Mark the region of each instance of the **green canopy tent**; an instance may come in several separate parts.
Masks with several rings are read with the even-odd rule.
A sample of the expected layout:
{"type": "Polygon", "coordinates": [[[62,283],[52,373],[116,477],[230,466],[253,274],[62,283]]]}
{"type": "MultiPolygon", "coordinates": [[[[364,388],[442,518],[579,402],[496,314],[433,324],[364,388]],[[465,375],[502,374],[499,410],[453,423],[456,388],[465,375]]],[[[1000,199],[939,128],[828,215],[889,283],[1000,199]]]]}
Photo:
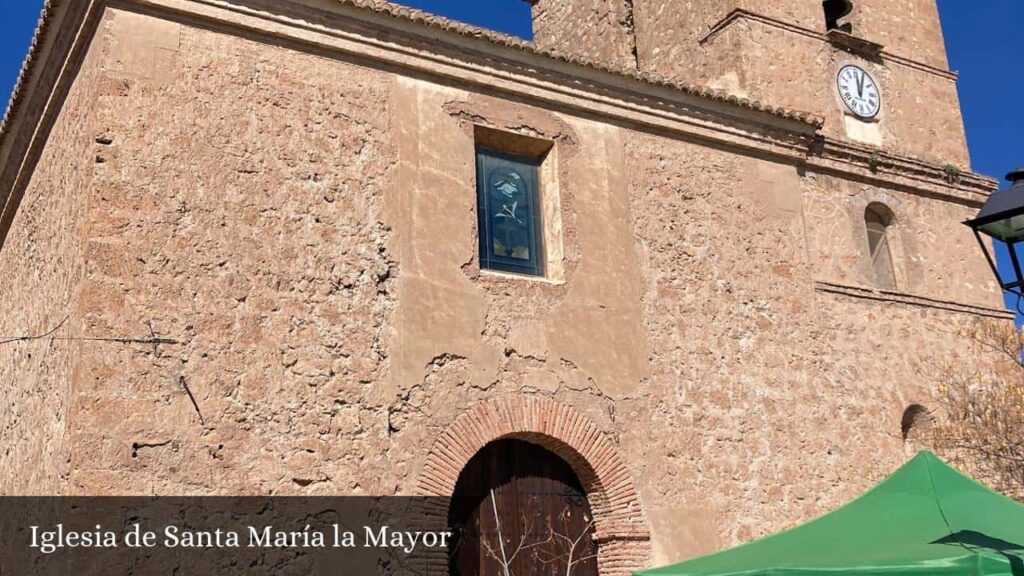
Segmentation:
{"type": "Polygon", "coordinates": [[[787,531],[716,553],[669,566],[638,572],[637,576],[923,576],[1024,576],[1024,506],[996,493],[948,466],[932,453],[922,452],[864,495],[831,513],[787,531]]]}

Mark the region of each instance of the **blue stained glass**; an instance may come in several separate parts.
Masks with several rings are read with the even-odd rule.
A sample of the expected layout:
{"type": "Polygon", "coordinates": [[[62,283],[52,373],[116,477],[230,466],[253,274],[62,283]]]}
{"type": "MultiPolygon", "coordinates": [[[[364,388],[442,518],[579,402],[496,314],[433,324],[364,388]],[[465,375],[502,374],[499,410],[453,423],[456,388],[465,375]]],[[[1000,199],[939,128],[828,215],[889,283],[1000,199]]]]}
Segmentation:
{"type": "Polygon", "coordinates": [[[544,275],[543,265],[538,186],[538,161],[533,158],[512,156],[481,149],[477,153],[477,172],[478,206],[481,268],[498,270],[537,276],[544,275]]]}

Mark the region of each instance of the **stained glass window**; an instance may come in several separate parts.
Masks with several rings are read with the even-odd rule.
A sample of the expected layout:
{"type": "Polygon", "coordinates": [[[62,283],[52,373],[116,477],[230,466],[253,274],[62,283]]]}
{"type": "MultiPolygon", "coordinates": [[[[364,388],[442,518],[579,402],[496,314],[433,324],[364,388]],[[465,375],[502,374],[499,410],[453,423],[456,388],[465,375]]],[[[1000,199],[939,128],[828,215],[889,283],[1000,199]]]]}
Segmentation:
{"type": "Polygon", "coordinates": [[[544,274],[543,266],[538,181],[538,162],[535,158],[513,156],[478,148],[477,155],[477,180],[480,256],[481,268],[539,276],[544,274]]]}

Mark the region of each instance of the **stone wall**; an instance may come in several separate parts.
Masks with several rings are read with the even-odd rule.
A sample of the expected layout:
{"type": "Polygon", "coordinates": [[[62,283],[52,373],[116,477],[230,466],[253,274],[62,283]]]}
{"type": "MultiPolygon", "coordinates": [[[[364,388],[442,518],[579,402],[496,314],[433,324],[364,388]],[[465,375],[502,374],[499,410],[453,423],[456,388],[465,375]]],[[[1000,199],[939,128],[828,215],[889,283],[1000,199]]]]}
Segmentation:
{"type": "Polygon", "coordinates": [[[99,74],[98,66],[99,50],[97,46],[82,63],[79,79],[67,99],[22,200],[13,226],[0,251],[0,342],[0,495],[27,495],[64,493],[67,489],[68,432],[76,425],[69,416],[73,382],[80,377],[80,351],[93,345],[76,339],[84,334],[77,310],[82,294],[86,239],[91,231],[86,215],[97,199],[91,194],[95,143],[90,124],[95,113],[99,74]]]}
{"type": "MultiPolygon", "coordinates": [[[[903,410],[912,402],[925,403],[944,362],[966,361],[967,347],[954,336],[957,327],[974,321],[971,316],[816,292],[814,281],[833,277],[838,269],[860,270],[865,259],[860,236],[854,240],[854,218],[863,218],[863,202],[850,188],[870,195],[868,187],[798,173],[795,168],[734,156],[722,156],[695,145],[631,134],[627,148],[634,172],[629,179],[637,251],[645,265],[643,299],[645,332],[651,345],[651,372],[633,396],[616,405],[622,448],[636,477],[640,496],[651,524],[655,558],[662,561],[691,556],[766,535],[825,512],[860,493],[904,460],[899,424],[903,410]]],[[[937,297],[968,297],[992,305],[994,292],[966,284],[986,277],[984,265],[964,264],[957,255],[969,255],[969,231],[957,228],[964,208],[889,191],[901,212],[915,212],[901,221],[907,253],[899,255],[902,266],[922,265],[916,288],[937,297]],[[938,284],[936,269],[946,269],[945,284],[938,284]],[[942,237],[954,244],[933,252],[942,237]],[[941,230],[926,229],[941,216],[941,230]]],[[[864,286],[860,276],[843,280],[864,286]]]]}
{"type": "Polygon", "coordinates": [[[916,195],[819,174],[810,174],[802,182],[805,209],[808,259],[816,267],[815,280],[854,286],[875,287],[874,272],[871,268],[864,222],[865,209],[872,203],[882,204],[894,214],[888,235],[895,265],[897,290],[938,301],[987,306],[995,304],[995,280],[977,246],[976,239],[962,223],[978,213],[974,207],[951,202],[938,202],[916,195]]]}
{"type": "MultiPolygon", "coordinates": [[[[969,207],[932,197],[849,182],[728,149],[644,132],[600,119],[396,73],[393,68],[110,9],[100,29],[95,84],[80,84],[98,103],[73,140],[87,165],[41,164],[36,178],[61,170],[86,181],[78,197],[67,189],[31,189],[4,251],[1,291],[37,298],[68,285],[24,272],[37,260],[78,270],[79,301],[59,300],[83,336],[161,336],[177,343],[157,345],[93,342],[72,349],[68,427],[21,441],[24,463],[40,438],[66,438],[66,476],[55,489],[82,494],[410,494],[443,487],[455,468],[452,457],[503,434],[536,439],[558,450],[582,475],[604,476],[601,507],[615,517],[602,552],[603,573],[618,574],[645,564],[671,561],[779,530],[843,503],[904,461],[899,419],[907,404],[925,402],[937,362],[962,358],[955,328],[977,317],[928,305],[922,298],[994,307],[1000,300],[961,220],[969,207]],[[549,141],[545,195],[557,190],[561,224],[560,279],[525,279],[478,269],[473,141],[476,125],[549,141]],[[866,201],[886,200],[898,215],[899,265],[912,303],[896,302],[864,285],[864,256],[856,221],[866,201]],[[81,219],[81,246],[41,245],[35,261],[12,240],[34,233],[33,205],[81,219]],[[825,282],[866,287],[872,299],[822,291],[825,282]],[[85,205],[48,201],[64,194],[85,205]]],[[[25,435],[49,415],[35,405],[8,428],[25,435]]],[[[25,382],[20,356],[1,349],[7,378],[25,382]]],[[[39,213],[51,227],[62,219],[39,213]]],[[[33,329],[52,323],[41,314],[33,329]]]]}
{"type": "Polygon", "coordinates": [[[635,0],[628,6],[630,26],[608,26],[612,22],[625,21],[621,4],[588,0],[550,1],[534,5],[535,41],[542,46],[636,67],[647,73],[687,83],[710,86],[732,94],[821,115],[826,119],[824,133],[937,163],[969,168],[970,164],[954,75],[949,72],[935,0],[855,0],[853,12],[843,21],[851,23],[855,37],[883,45],[883,55],[866,54],[826,40],[824,14],[820,2],[798,0],[767,2],[752,0],[635,0]],[[838,69],[853,62],[869,71],[880,85],[883,108],[877,122],[861,122],[846,111],[835,87],[838,69]],[[623,57],[635,45],[634,59],[623,57]]]}
{"type": "Polygon", "coordinates": [[[948,69],[948,65],[937,0],[854,0],[855,9],[845,21],[852,24],[854,33],[884,46],[891,53],[915,60],[932,67],[940,69],[948,69]]]}
{"type": "Polygon", "coordinates": [[[82,357],[82,375],[75,399],[71,488],[78,493],[280,493],[317,489],[333,492],[381,491],[389,424],[379,383],[386,382],[396,268],[385,247],[389,232],[380,215],[385,179],[395,166],[394,121],[388,103],[392,79],[381,74],[132,13],[111,11],[104,24],[104,83],[119,89],[104,93],[97,123],[110,143],[95,174],[97,207],[92,213],[85,290],[98,295],[93,306],[82,311],[87,330],[129,334],[149,326],[181,345],[90,350],[82,357]]]}
{"type": "Polygon", "coordinates": [[[651,65],[663,70],[680,67],[680,75],[697,74],[713,86],[748,97],[821,114],[825,119],[824,133],[832,137],[851,140],[939,164],[950,163],[966,169],[970,162],[955,80],[952,76],[887,58],[875,58],[851,53],[819,38],[803,35],[768,22],[742,19],[724,28],[701,46],[701,50],[689,59],[676,51],[666,50],[663,56],[652,60],[651,65]],[[836,79],[840,68],[852,63],[868,71],[879,85],[883,108],[875,120],[863,122],[849,113],[840,99],[836,87],[836,79]]]}
{"type": "Polygon", "coordinates": [[[533,39],[536,44],[544,48],[625,69],[635,69],[637,65],[633,15],[633,0],[596,0],[585,3],[567,2],[563,0],[528,0],[532,5],[533,39]]]}

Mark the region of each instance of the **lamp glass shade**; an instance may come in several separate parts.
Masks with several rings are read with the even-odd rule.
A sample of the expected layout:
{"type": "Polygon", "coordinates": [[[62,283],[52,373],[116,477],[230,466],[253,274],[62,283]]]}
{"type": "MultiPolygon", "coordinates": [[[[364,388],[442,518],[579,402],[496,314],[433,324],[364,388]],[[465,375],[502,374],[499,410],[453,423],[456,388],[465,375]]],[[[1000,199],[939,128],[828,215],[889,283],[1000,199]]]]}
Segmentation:
{"type": "Polygon", "coordinates": [[[1011,181],[1011,186],[996,192],[989,197],[975,218],[965,223],[976,231],[1006,242],[1012,242],[1024,240],[1024,168],[1019,168],[1007,174],[1007,179],[1011,181]]]}
{"type": "Polygon", "coordinates": [[[972,229],[992,271],[1003,289],[1024,298],[1024,256],[1018,252],[1018,248],[1024,245],[1024,166],[1011,172],[1007,176],[1012,186],[994,193],[990,196],[974,219],[964,223],[972,229]],[[983,242],[982,233],[1005,244],[1009,254],[1010,268],[1002,272],[997,264],[992,243],[983,242]]]}
{"type": "Polygon", "coordinates": [[[1024,240],[1024,214],[1018,214],[1013,216],[983,224],[977,226],[977,230],[991,237],[1007,242],[1014,242],[1024,240]]]}

